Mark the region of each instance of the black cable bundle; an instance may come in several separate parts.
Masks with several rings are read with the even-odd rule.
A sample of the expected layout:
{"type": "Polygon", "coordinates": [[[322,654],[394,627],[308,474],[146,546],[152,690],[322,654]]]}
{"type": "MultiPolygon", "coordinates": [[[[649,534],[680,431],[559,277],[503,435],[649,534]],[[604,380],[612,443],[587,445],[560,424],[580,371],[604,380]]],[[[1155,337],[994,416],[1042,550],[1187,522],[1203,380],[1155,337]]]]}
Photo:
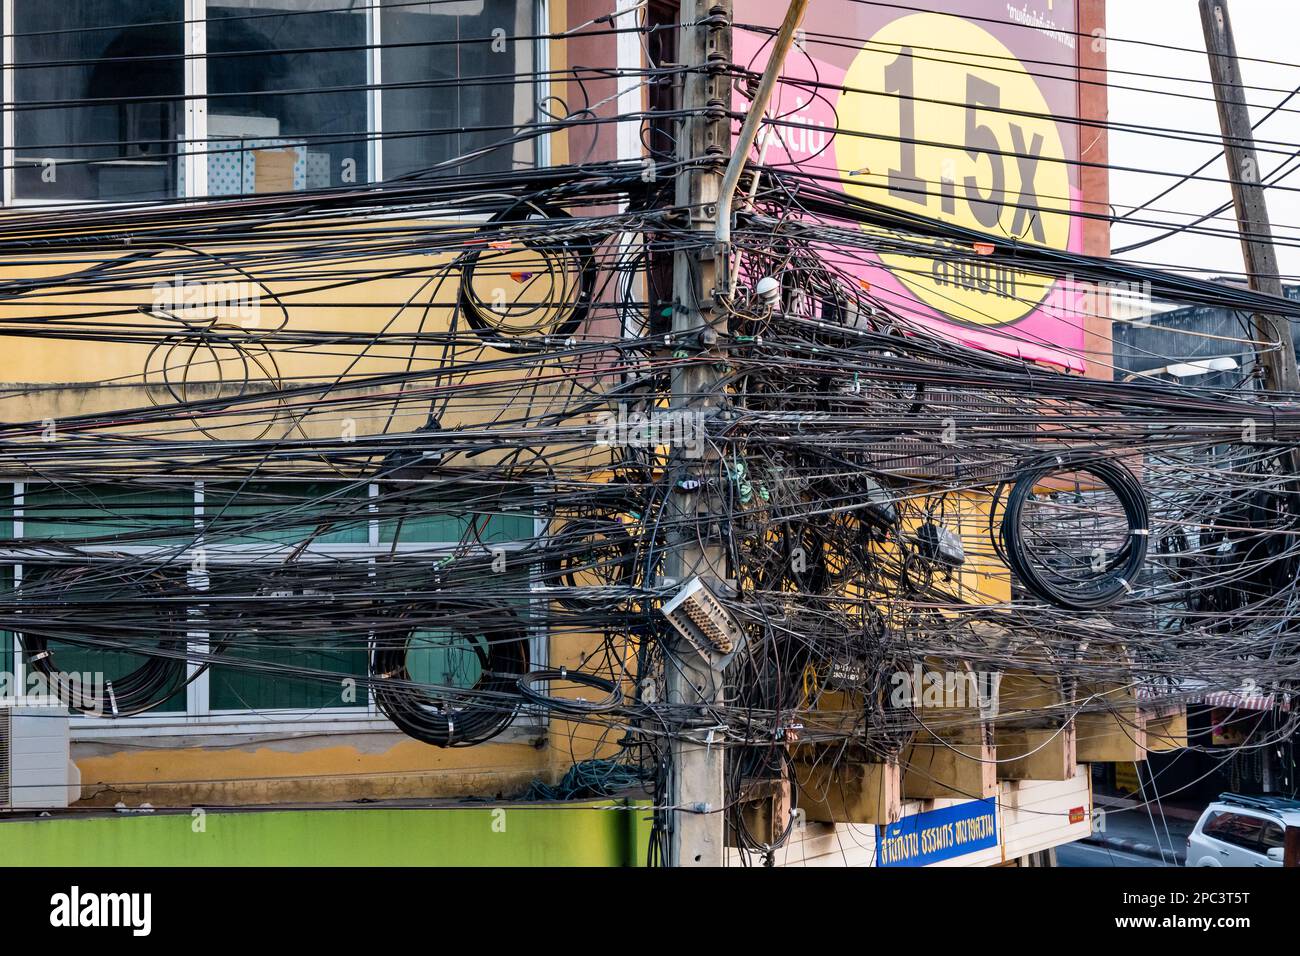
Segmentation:
{"type": "Polygon", "coordinates": [[[499,735],[512,721],[521,702],[516,682],[529,668],[527,632],[510,609],[483,603],[458,604],[439,608],[446,620],[425,629],[413,628],[399,639],[379,639],[372,660],[373,692],[378,706],[406,735],[438,747],[473,746],[499,735]],[[407,666],[412,643],[426,630],[436,633],[450,631],[476,656],[481,672],[471,688],[436,687],[413,678],[407,666]]]}
{"type": "Polygon", "coordinates": [[[471,328],[494,347],[507,352],[536,350],[535,339],[549,334],[563,339],[573,334],[587,318],[594,299],[598,267],[592,240],[586,235],[561,232],[556,226],[578,222],[567,211],[545,203],[520,201],[491,217],[480,231],[484,237],[494,237],[504,248],[475,248],[461,256],[460,308],[471,328]],[[503,288],[507,278],[517,283],[521,294],[529,292],[541,275],[509,271],[509,265],[520,249],[537,256],[553,295],[559,293],[560,299],[524,300],[507,305],[503,288]],[[493,287],[494,301],[487,301],[477,292],[476,276],[482,271],[500,284],[493,287]],[[526,318],[534,312],[542,317],[518,327],[508,320],[526,318]]]}
{"type": "MultiPolygon", "coordinates": [[[[1149,518],[1146,498],[1138,479],[1126,468],[1114,461],[1080,454],[1053,457],[1028,468],[1018,476],[1008,495],[997,541],[999,554],[1027,589],[1039,597],[1060,607],[1072,610],[1089,610],[1107,606],[1130,592],[1146,558],[1149,536],[1149,518]],[[1082,580],[1038,566],[1031,558],[1024,537],[1022,519],[1025,503],[1048,476],[1090,474],[1114,494],[1123,509],[1128,528],[1127,540],[1114,556],[1105,556],[1102,566],[1093,574],[1082,580]]],[[[1000,499],[1004,487],[999,487],[995,500],[1000,499]]]]}
{"type": "Polygon", "coordinates": [[[574,671],[562,667],[557,669],[546,669],[533,672],[520,677],[517,683],[519,691],[528,699],[552,711],[581,715],[602,713],[614,710],[623,703],[623,694],[617,682],[593,674],[574,671]],[[582,697],[571,698],[558,696],[553,689],[544,690],[540,687],[552,682],[563,683],[577,687],[597,690],[605,696],[596,700],[588,700],[582,697]]]}
{"type": "Polygon", "coordinates": [[[174,583],[155,572],[114,581],[91,565],[31,573],[25,584],[27,589],[35,587],[36,594],[23,600],[24,628],[20,637],[26,665],[42,675],[50,692],[72,709],[89,716],[112,718],[138,715],[158,707],[183,690],[187,683],[187,642],[183,610],[165,599],[174,583]],[[70,674],[61,668],[50,640],[66,645],[139,655],[146,658],[137,668],[117,678],[89,687],[72,682],[70,674]],[[120,616],[116,622],[88,612],[95,604],[120,616]],[[68,619],[77,622],[72,629],[63,624],[68,619]]]}

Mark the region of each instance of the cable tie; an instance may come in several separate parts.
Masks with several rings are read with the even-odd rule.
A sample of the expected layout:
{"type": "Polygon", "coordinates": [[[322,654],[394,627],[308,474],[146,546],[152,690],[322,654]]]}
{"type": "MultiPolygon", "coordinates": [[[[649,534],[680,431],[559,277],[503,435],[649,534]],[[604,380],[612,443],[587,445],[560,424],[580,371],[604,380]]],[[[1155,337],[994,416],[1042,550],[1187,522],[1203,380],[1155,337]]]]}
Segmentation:
{"type": "Polygon", "coordinates": [[[111,709],[114,716],[119,716],[119,711],[116,698],[111,681],[106,681],[106,688],[108,695],[111,709]]]}
{"type": "Polygon", "coordinates": [[[1150,530],[1145,528],[1140,528],[1138,529],[1133,529],[1131,532],[1132,535],[1137,536],[1150,536],[1150,530]]]}

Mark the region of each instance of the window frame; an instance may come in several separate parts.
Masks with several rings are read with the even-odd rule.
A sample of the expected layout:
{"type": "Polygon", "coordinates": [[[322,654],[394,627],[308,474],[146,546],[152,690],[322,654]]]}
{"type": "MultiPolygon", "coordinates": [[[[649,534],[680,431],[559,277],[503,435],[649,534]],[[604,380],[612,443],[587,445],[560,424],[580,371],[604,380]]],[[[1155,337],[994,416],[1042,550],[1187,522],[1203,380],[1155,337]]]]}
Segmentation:
{"type": "MultiPolygon", "coordinates": [[[[85,199],[37,199],[16,197],[16,164],[15,81],[14,0],[0,0],[2,35],[0,39],[0,106],[3,110],[3,174],[0,178],[0,208],[62,207],[122,207],[141,204],[181,204],[234,197],[208,197],[209,162],[208,135],[207,61],[208,0],[182,0],[184,42],[183,137],[176,147],[184,167],[184,187],[176,197],[159,200],[128,201],[85,199]]],[[[367,136],[367,184],[383,182],[383,95],[382,0],[365,0],[366,20],[367,136]]],[[[533,60],[535,75],[533,122],[541,121],[540,105],[550,96],[549,67],[549,0],[517,0],[533,4],[533,60]]],[[[539,170],[551,164],[549,136],[543,135],[533,139],[533,167],[539,170]]]]}
{"type": "MultiPolygon", "coordinates": [[[[186,687],[184,711],[155,712],[123,717],[71,717],[73,740],[129,737],[272,733],[301,733],[327,729],[333,732],[398,732],[396,726],[380,711],[367,687],[365,703],[354,706],[310,708],[211,709],[210,672],[209,667],[186,687]]],[[[405,554],[451,555],[460,547],[456,542],[383,542],[378,512],[379,482],[367,483],[367,543],[311,543],[300,551],[299,560],[327,560],[341,556],[405,554]]],[[[529,650],[532,668],[545,668],[549,660],[550,633],[546,614],[548,601],[542,589],[541,570],[535,562],[528,573],[535,596],[530,599],[529,650]]],[[[12,532],[14,547],[0,549],[0,556],[13,561],[13,588],[21,586],[24,566],[21,559],[31,552],[23,546],[27,490],[46,483],[35,481],[9,481],[13,496],[12,532]]],[[[205,564],[281,563],[285,552],[298,546],[279,543],[226,545],[216,554],[205,550],[205,564]]],[[[205,481],[192,481],[195,541],[183,551],[171,552],[176,566],[193,566],[193,553],[204,545],[201,533],[207,496],[205,481]]],[[[547,717],[543,710],[525,705],[502,737],[506,739],[534,736],[545,729],[547,717]]],[[[165,549],[156,545],[75,545],[77,554],[151,555],[165,549]]],[[[547,520],[539,514],[533,520],[532,539],[503,542],[498,546],[508,554],[518,553],[546,534],[547,520]]],[[[26,686],[20,628],[11,632],[15,686],[26,686]]],[[[187,633],[187,646],[192,653],[206,653],[209,634],[197,629],[187,633]]],[[[204,571],[189,570],[191,582],[201,582],[206,575],[204,571]]],[[[191,661],[187,666],[191,677],[200,666],[191,661]]]]}

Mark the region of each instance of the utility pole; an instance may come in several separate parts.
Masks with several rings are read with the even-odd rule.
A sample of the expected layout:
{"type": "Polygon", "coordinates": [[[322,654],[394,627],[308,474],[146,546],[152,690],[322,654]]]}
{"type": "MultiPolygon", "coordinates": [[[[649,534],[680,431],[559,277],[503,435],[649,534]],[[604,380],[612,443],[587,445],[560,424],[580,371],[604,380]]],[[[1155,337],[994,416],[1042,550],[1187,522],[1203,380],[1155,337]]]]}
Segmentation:
{"type": "MultiPolygon", "coordinates": [[[[809,0],[791,0],[784,21],[775,38],[767,66],[734,147],[728,111],[731,107],[732,0],[681,0],[680,61],[691,70],[685,76],[681,106],[684,116],[678,139],[676,205],[689,211],[691,229],[701,240],[699,245],[676,252],[674,264],[673,354],[686,354],[692,361],[672,371],[672,410],[706,420],[717,413],[725,399],[720,390],[724,357],[716,348],[726,330],[726,312],[715,308],[715,296],[725,289],[730,295],[732,201],[781,69],[809,0]]],[[[725,855],[724,741],[713,734],[719,723],[712,710],[722,699],[722,673],[685,641],[678,641],[667,672],[667,700],[686,716],[671,743],[670,807],[670,863],[675,866],[721,866],[725,855]]],[[[680,586],[695,576],[724,591],[732,584],[717,577],[728,574],[717,505],[723,495],[716,485],[725,464],[715,458],[688,459],[677,450],[672,459],[673,526],[666,572],[680,586]]]]}
{"type": "MultiPolygon", "coordinates": [[[[1219,116],[1229,176],[1249,285],[1252,290],[1281,298],[1283,292],[1249,114],[1226,0],[1200,0],[1199,6],[1219,116]]],[[[1255,337],[1269,344],[1262,357],[1268,390],[1300,392],[1300,381],[1289,321],[1281,316],[1255,314],[1254,321],[1255,337]]]]}
{"type": "MultiPolygon", "coordinates": [[[[712,307],[718,269],[712,246],[724,166],[730,153],[732,0],[681,0],[678,61],[688,69],[683,80],[677,153],[676,206],[689,212],[691,229],[708,242],[676,252],[674,257],[672,354],[688,353],[693,360],[672,371],[671,410],[700,421],[718,410],[721,355],[713,351],[725,326],[725,315],[712,307]]],[[[721,701],[722,675],[684,639],[676,641],[666,665],[666,700],[683,715],[671,742],[669,863],[674,866],[722,866],[725,852],[724,755],[722,738],[714,738],[713,707],[721,701]]],[[[725,571],[725,557],[712,508],[717,496],[709,481],[719,473],[707,457],[693,460],[675,447],[671,463],[672,526],[666,572],[681,587],[694,575],[713,578],[725,571]]]]}
{"type": "MultiPolygon", "coordinates": [[[[1200,0],[1199,6],[1223,140],[1225,154],[1249,286],[1254,291],[1282,298],[1283,291],[1257,152],[1226,0],[1200,0]]],[[[1267,390],[1293,393],[1300,392],[1300,380],[1289,320],[1281,316],[1256,313],[1253,317],[1255,339],[1266,343],[1262,359],[1267,390]]],[[[1293,448],[1280,459],[1290,474],[1287,485],[1293,499],[1300,495],[1300,450],[1293,448]]],[[[1300,865],[1300,838],[1288,845],[1291,865],[1300,865]]],[[[1264,777],[1270,775],[1270,756],[1264,752],[1264,777]]]]}

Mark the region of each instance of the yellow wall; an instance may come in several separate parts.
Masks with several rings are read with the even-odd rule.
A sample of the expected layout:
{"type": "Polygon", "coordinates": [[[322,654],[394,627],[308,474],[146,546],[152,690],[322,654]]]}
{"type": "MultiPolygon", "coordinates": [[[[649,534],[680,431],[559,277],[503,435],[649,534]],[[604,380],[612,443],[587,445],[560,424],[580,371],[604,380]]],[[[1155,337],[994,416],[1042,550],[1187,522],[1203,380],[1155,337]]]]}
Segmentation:
{"type": "MultiPolygon", "coordinates": [[[[41,422],[173,403],[177,398],[200,399],[303,383],[332,383],[338,378],[435,369],[448,358],[440,347],[424,346],[412,355],[408,346],[302,346],[263,338],[283,322],[288,330],[404,333],[445,331],[459,289],[454,272],[438,283],[451,257],[445,254],[390,254],[380,248],[395,240],[413,240],[427,223],[408,218],[312,224],[321,231],[364,228],[371,238],[354,240],[344,254],[332,256],[317,241],[274,238],[266,246],[205,244],[202,254],[180,249],[164,250],[135,267],[125,257],[142,254],[138,243],[97,261],[83,253],[0,256],[0,279],[49,279],[19,300],[0,302],[0,320],[11,328],[91,312],[80,322],[150,328],[177,336],[162,350],[153,341],[137,344],[7,336],[0,350],[0,383],[41,388],[0,390],[0,421],[33,423],[31,442],[41,443],[41,422]],[[225,350],[219,363],[197,346],[203,339],[157,313],[157,279],[241,283],[248,277],[220,263],[255,249],[265,261],[248,269],[262,283],[256,322],[184,312],[200,329],[212,321],[243,351],[225,350]],[[117,263],[124,272],[139,271],[126,289],[96,289],[83,272],[98,263],[117,263]],[[329,291],[309,291],[312,287],[361,274],[368,280],[329,291]],[[282,270],[272,260],[282,254],[296,262],[282,270]],[[253,381],[245,382],[242,368],[247,358],[253,381]],[[288,306],[287,323],[275,297],[288,306]]],[[[269,735],[110,738],[78,733],[74,751],[87,803],[175,806],[481,794],[519,794],[537,776],[553,783],[574,760],[614,749],[601,729],[556,720],[541,738],[520,740],[518,733],[477,747],[441,750],[393,733],[316,733],[283,739],[269,735]]],[[[362,414],[350,410],[358,434],[411,431],[426,422],[421,404],[390,417],[395,386],[342,387],[329,395],[363,397],[362,414]]],[[[279,413],[267,437],[338,437],[341,415],[337,412],[279,413]]],[[[246,417],[226,416],[202,421],[206,434],[235,439],[262,434],[267,406],[246,417]]],[[[568,634],[553,640],[551,662],[575,667],[600,644],[598,637],[568,634]]],[[[516,250],[496,250],[495,271],[528,270],[529,262],[516,250]]],[[[504,354],[472,344],[451,355],[451,361],[491,360],[504,354]]],[[[548,137],[552,162],[567,162],[568,140],[563,134],[548,137]]],[[[566,0],[552,0],[551,31],[568,28],[566,0]]],[[[485,417],[453,403],[444,427],[485,417]]],[[[185,440],[205,434],[183,419],[168,437],[185,440]]],[[[566,67],[566,44],[553,42],[550,53],[552,70],[566,67]]],[[[474,381],[509,380],[520,372],[477,373],[474,381]]],[[[552,389],[529,391],[544,403],[552,389]]],[[[544,300],[549,291],[534,284],[531,292],[544,300]]],[[[32,477],[20,471],[0,480],[32,477]]]]}

